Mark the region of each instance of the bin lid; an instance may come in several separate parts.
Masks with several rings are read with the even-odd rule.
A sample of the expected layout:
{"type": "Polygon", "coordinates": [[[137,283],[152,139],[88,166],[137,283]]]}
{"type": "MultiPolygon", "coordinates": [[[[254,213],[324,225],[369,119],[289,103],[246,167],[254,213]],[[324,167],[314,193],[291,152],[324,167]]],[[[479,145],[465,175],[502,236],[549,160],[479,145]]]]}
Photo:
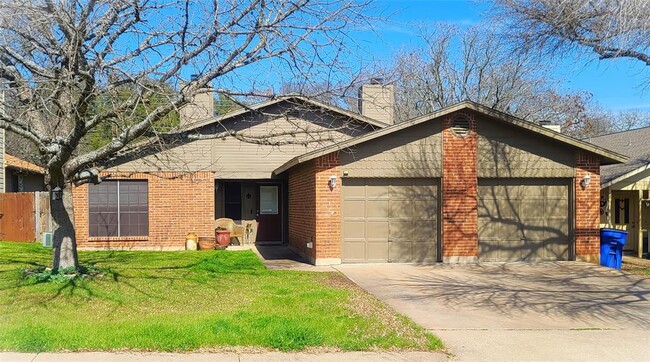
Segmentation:
{"type": "Polygon", "coordinates": [[[628,233],[627,231],[623,230],[614,229],[608,228],[601,228],[600,230],[601,234],[605,233],[609,233],[613,235],[617,235],[615,234],[622,235],[627,235],[628,233]]]}

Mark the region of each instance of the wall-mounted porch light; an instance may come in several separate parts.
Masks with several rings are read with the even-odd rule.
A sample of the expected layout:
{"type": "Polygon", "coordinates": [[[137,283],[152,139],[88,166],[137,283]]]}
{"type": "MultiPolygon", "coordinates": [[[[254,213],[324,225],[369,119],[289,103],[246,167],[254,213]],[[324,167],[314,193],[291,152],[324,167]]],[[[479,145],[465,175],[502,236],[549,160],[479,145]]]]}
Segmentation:
{"type": "Polygon", "coordinates": [[[580,183],[581,186],[583,190],[587,188],[589,186],[591,179],[590,175],[585,175],[587,176],[584,176],[580,183]]]}
{"type": "Polygon", "coordinates": [[[62,200],[63,192],[63,190],[58,186],[56,186],[51,192],[51,199],[54,201],[58,200],[62,200]]]}
{"type": "Polygon", "coordinates": [[[336,185],[337,177],[335,175],[331,175],[333,176],[330,176],[328,184],[331,191],[332,190],[336,187],[336,185]]]}

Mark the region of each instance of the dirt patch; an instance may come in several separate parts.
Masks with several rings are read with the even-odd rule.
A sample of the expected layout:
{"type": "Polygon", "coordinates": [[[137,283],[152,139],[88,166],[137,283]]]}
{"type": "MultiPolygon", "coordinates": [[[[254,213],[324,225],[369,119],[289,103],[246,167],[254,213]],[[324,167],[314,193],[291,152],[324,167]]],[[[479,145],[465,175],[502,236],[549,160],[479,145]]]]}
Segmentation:
{"type": "Polygon", "coordinates": [[[347,290],[351,293],[348,305],[350,311],[365,318],[374,319],[378,320],[382,325],[386,334],[394,332],[399,336],[408,338],[416,342],[418,347],[412,350],[428,350],[427,345],[428,341],[424,330],[406,317],[398,313],[393,309],[357,285],[342,274],[338,273],[330,273],[324,280],[324,284],[337,288],[347,290]]]}
{"type": "Polygon", "coordinates": [[[621,269],[629,273],[643,276],[650,277],[650,268],[648,267],[637,264],[629,263],[625,263],[625,261],[622,265],[621,269]]]}

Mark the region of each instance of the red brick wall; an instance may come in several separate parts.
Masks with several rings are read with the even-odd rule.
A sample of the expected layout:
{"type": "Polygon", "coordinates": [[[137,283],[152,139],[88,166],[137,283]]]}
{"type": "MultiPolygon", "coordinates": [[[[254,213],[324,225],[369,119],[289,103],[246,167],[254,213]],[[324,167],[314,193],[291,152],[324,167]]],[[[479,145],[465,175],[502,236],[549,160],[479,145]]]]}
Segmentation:
{"type": "Polygon", "coordinates": [[[477,145],[476,120],[471,114],[459,113],[453,113],[443,120],[443,167],[442,190],[442,218],[443,258],[450,257],[478,257],[477,194],[478,183],[477,174],[477,145]],[[470,120],[470,133],[464,138],[454,135],[451,130],[452,120],[462,115],[470,120]]]}
{"type": "Polygon", "coordinates": [[[341,197],[340,193],[341,187],[340,160],[338,151],[318,158],[314,160],[315,170],[316,218],[315,249],[315,259],[336,258],[341,258],[341,197]],[[328,185],[331,176],[336,176],[336,186],[332,190],[328,185]]]}
{"type": "Polygon", "coordinates": [[[316,262],[320,259],[340,259],[341,248],[340,199],[341,181],[340,176],[340,161],[338,151],[310,161],[290,171],[288,179],[289,191],[289,244],[293,248],[316,262]],[[327,186],[332,174],[337,177],[337,186],[333,190],[327,186]],[[312,248],[307,248],[308,241],[313,243],[312,248]]]}
{"type": "Polygon", "coordinates": [[[73,188],[74,214],[77,242],[80,248],[117,249],[183,249],[185,244],[185,238],[188,232],[193,232],[200,236],[214,236],[214,173],[210,172],[183,173],[171,172],[143,173],[107,172],[100,175],[109,180],[121,179],[148,180],[149,226],[149,235],[145,237],[90,238],[88,234],[88,185],[73,188]]]}
{"type": "Polygon", "coordinates": [[[575,182],[575,243],[576,259],[593,262],[599,262],[600,236],[599,232],[600,222],[599,202],[600,200],[600,160],[596,157],[579,151],[576,156],[575,182]],[[582,189],[581,182],[587,174],[591,177],[590,182],[586,189],[582,189]]]}
{"type": "Polygon", "coordinates": [[[300,253],[312,259],[315,258],[314,248],[307,248],[307,242],[314,242],[315,232],[315,220],[316,216],[315,197],[315,161],[309,161],[291,170],[288,179],[288,209],[289,245],[300,253]]]}

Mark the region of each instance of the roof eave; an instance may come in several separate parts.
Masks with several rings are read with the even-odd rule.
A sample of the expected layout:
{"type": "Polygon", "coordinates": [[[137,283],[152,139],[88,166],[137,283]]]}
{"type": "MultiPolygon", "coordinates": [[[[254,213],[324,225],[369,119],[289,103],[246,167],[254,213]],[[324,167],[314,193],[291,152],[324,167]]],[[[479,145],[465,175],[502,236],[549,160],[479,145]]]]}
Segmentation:
{"type": "Polygon", "coordinates": [[[601,184],[601,189],[603,189],[609,187],[625,180],[631,177],[649,169],[650,169],[650,163],[646,164],[633,170],[616,177],[613,179],[603,184],[601,184]]]}
{"type": "Polygon", "coordinates": [[[628,159],[626,156],[589,143],[562,134],[549,129],[479,104],[471,101],[464,101],[457,104],[443,108],[435,112],[384,128],[367,134],[310,152],[300,156],[295,157],[273,171],[273,174],[278,175],[299,164],[320,156],[362,143],[409,127],[465,109],[469,109],[515,125],[520,127],[573,146],[574,147],[588,151],[601,157],[601,164],[608,164],[625,163],[628,159]]]}

